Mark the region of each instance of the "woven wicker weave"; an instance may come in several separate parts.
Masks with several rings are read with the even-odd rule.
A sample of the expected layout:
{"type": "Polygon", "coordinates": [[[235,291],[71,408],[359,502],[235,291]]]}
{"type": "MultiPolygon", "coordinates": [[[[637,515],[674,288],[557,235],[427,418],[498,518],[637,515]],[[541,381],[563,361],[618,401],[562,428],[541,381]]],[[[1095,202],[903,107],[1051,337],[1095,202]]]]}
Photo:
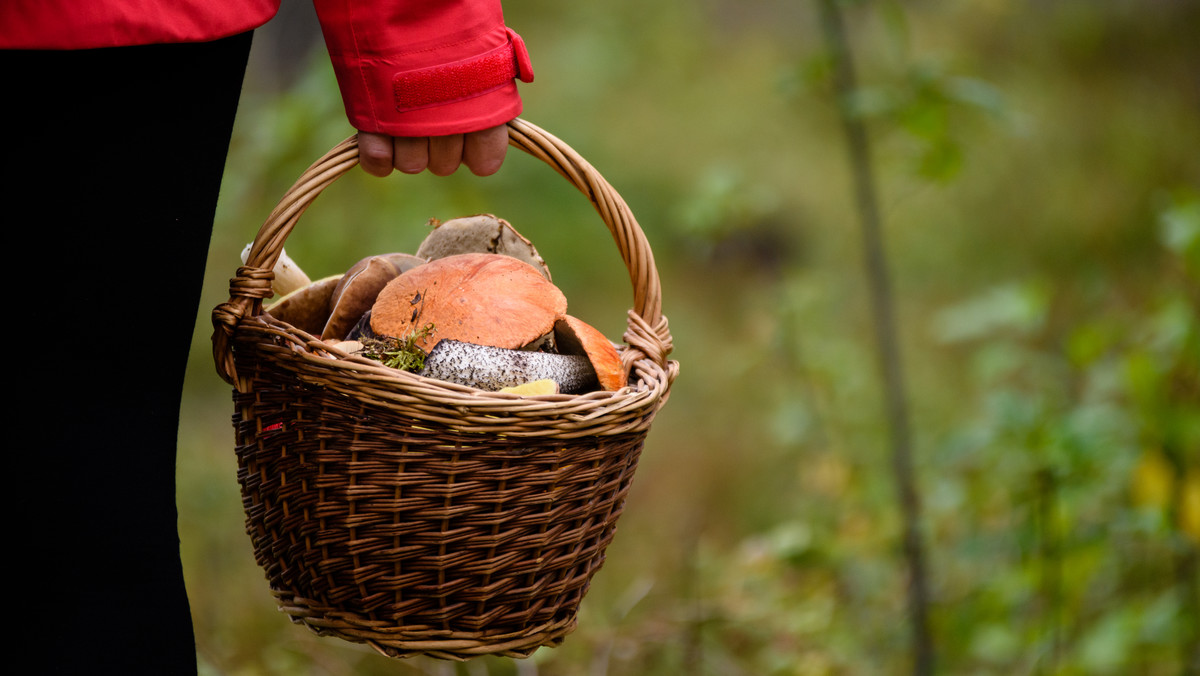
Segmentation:
{"type": "Polygon", "coordinates": [[[454,660],[489,654],[524,657],[543,645],[557,645],[574,627],[577,608],[612,539],[650,423],[665,401],[679,366],[667,358],[673,345],[661,307],[659,279],[650,248],[625,202],[588,163],[557,139],[525,121],[509,124],[510,143],[547,163],[586,195],[610,230],[630,274],[635,298],[621,352],[631,385],[617,392],[526,397],[485,392],[386,368],[376,362],[345,354],[262,310],[262,300],[270,296],[271,271],[294,224],[321,191],[358,162],[356,139],[347,139],[304,172],[259,230],[247,261],[231,281],[230,300],[214,310],[214,355],[219,373],[234,386],[238,477],[254,552],[284,613],[318,633],[367,644],[394,658],[422,654],[454,660]]]}

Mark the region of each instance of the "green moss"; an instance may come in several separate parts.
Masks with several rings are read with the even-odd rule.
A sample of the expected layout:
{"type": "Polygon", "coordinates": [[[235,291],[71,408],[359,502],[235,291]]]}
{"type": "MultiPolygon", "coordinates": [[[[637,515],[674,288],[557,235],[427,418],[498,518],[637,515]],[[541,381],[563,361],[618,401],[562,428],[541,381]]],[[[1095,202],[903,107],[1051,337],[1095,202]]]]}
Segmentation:
{"type": "Polygon", "coordinates": [[[361,339],[364,346],[363,355],[369,358],[377,360],[390,367],[402,370],[415,372],[422,368],[427,354],[416,344],[436,331],[435,327],[431,322],[401,338],[384,336],[361,339]]]}

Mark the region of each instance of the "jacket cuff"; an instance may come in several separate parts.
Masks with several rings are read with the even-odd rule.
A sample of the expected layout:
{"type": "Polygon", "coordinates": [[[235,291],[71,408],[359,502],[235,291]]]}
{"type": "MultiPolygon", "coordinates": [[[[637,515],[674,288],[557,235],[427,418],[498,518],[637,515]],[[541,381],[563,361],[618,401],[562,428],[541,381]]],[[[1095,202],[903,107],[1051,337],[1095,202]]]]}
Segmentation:
{"type": "Polygon", "coordinates": [[[357,130],[399,136],[436,136],[476,131],[500,125],[518,116],[523,108],[515,81],[531,82],[534,76],[524,41],[513,31],[501,25],[474,40],[459,43],[442,51],[431,63],[428,50],[415,60],[402,53],[393,58],[366,55],[356,50],[330,54],[349,120],[357,130]],[[422,66],[413,69],[414,61],[422,66]]]}

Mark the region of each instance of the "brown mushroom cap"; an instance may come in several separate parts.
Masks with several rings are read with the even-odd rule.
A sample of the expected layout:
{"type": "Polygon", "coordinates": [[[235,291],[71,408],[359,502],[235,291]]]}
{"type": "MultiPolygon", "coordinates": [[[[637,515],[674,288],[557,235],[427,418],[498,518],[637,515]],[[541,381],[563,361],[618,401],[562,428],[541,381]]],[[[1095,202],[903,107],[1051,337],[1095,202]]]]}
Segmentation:
{"type": "Polygon", "coordinates": [[[264,308],[266,312],[277,319],[314,335],[320,332],[328,317],[330,297],[340,278],[339,276],[332,276],[314,282],[283,297],[274,303],[264,308]]]}
{"type": "Polygon", "coordinates": [[[321,334],[322,339],[344,339],[364,313],[372,307],[379,293],[389,281],[408,270],[425,263],[424,259],[408,254],[397,253],[366,257],[359,261],[346,272],[336,286],[330,299],[328,319],[321,334]]]}
{"type": "Polygon", "coordinates": [[[435,260],[401,274],[384,287],[371,310],[370,328],[376,334],[403,338],[414,335],[427,325],[433,324],[433,333],[416,341],[416,345],[427,352],[444,339],[517,350],[553,330],[555,320],[565,313],[567,304],[563,293],[530,265],[511,257],[497,254],[474,253],[451,256],[435,260]]]}
{"type": "Polygon", "coordinates": [[[597,329],[579,319],[569,315],[563,315],[555,325],[556,340],[560,353],[587,356],[595,370],[600,386],[607,391],[616,391],[627,384],[627,375],[622,365],[619,354],[614,345],[597,329]]]}

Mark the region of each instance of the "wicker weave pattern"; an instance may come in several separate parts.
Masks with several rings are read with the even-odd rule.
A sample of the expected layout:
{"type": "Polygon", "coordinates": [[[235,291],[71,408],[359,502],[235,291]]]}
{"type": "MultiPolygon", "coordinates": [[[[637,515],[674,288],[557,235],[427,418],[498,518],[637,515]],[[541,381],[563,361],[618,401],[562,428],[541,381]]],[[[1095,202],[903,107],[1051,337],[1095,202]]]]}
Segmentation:
{"type": "Polygon", "coordinates": [[[627,433],[604,441],[509,437],[470,433],[413,419],[389,408],[363,404],[324,389],[296,385],[267,372],[255,384],[254,394],[236,394],[239,474],[257,559],[276,589],[302,590],[308,601],[292,600],[299,607],[310,603],[337,608],[350,626],[356,616],[366,619],[358,629],[380,642],[402,640],[386,631],[369,632],[377,618],[429,635],[516,634],[550,624],[568,626],[591,578],[601,564],[630,485],[645,432],[627,433]],[[281,424],[283,428],[259,433],[262,425],[281,424]]]}
{"type": "Polygon", "coordinates": [[[348,355],[262,311],[261,299],[270,296],[270,269],[292,226],[318,193],[357,162],[353,138],[314,164],[285,196],[259,232],[248,261],[231,282],[231,299],[214,311],[214,352],[219,372],[236,386],[234,423],[247,533],[282,611],[318,633],[369,644],[391,657],[425,654],[456,660],[484,654],[523,656],[544,645],[555,645],[575,627],[575,613],[613,537],[651,421],[665,402],[678,366],[667,359],[672,341],[661,311],[658,278],[644,236],[621,199],[594,170],[558,140],[520,120],[510,124],[511,143],[546,161],[587,195],[613,234],[634,284],[634,309],[630,311],[621,360],[630,368],[630,386],[616,392],[531,397],[485,392],[383,367],[376,362],[348,355]]]}

